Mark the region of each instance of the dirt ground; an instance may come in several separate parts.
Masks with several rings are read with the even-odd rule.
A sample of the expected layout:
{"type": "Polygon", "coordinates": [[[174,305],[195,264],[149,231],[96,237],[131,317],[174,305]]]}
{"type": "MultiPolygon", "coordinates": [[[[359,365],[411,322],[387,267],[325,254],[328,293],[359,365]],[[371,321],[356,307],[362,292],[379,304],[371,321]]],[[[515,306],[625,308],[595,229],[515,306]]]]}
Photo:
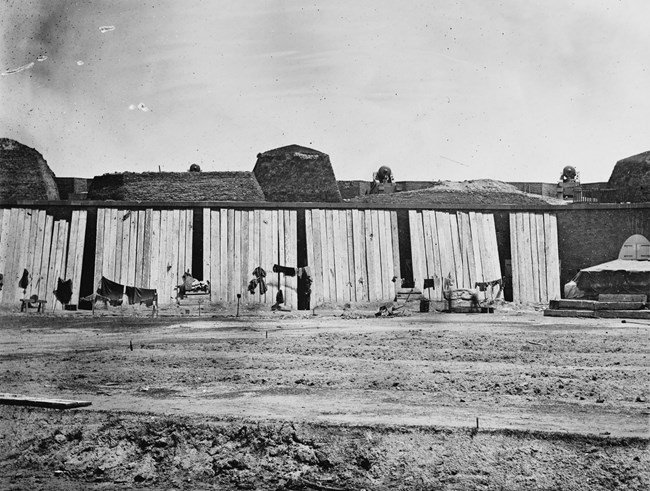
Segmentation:
{"type": "Polygon", "coordinates": [[[5,489],[287,489],[348,490],[375,489],[650,489],[650,386],[650,322],[613,319],[557,319],[531,311],[498,311],[493,314],[418,314],[377,318],[370,312],[281,313],[193,318],[92,318],[80,312],[68,317],[31,314],[0,316],[0,380],[4,392],[92,401],[91,407],[68,411],[0,405],[0,488],[5,489]]]}

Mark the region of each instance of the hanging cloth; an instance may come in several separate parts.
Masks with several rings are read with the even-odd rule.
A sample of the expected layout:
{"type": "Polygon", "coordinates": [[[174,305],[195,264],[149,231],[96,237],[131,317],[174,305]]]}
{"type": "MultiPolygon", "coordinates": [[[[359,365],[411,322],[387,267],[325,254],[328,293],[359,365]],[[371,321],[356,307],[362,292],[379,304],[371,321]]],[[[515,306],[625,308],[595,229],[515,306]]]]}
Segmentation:
{"type": "Polygon", "coordinates": [[[72,280],[70,279],[64,281],[60,278],[58,278],[57,288],[55,292],[54,291],[56,298],[61,304],[65,305],[69,304],[72,297],[72,280]]]}
{"type": "Polygon", "coordinates": [[[284,274],[286,276],[292,276],[290,277],[296,276],[296,268],[278,265],[276,264],[274,265],[273,266],[273,272],[278,273],[284,274]]]}
{"type": "Polygon", "coordinates": [[[29,284],[29,274],[27,269],[24,269],[22,276],[19,282],[19,287],[24,290],[26,289],[29,284]]]}
{"type": "Polygon", "coordinates": [[[118,283],[112,281],[104,277],[102,277],[100,281],[100,285],[96,293],[101,296],[107,298],[110,304],[114,306],[122,305],[122,297],[124,294],[124,286],[118,283]]]}

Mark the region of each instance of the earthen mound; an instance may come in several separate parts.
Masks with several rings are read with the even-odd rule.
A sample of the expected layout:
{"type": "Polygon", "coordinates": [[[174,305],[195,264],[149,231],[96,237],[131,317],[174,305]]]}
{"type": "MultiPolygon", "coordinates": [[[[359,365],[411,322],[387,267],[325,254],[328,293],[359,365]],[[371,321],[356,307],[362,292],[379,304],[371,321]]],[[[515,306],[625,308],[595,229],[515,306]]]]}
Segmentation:
{"type": "Polygon", "coordinates": [[[39,152],[12,139],[0,138],[0,200],[59,200],[59,195],[54,174],[43,157],[39,152]]]}

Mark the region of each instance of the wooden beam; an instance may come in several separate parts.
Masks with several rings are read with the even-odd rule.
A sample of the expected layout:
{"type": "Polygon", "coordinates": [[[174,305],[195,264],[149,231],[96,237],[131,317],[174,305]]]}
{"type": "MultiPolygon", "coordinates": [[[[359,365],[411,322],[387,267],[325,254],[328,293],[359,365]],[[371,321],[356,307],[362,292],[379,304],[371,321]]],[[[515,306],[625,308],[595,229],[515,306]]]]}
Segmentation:
{"type": "Polygon", "coordinates": [[[327,267],[326,274],[328,274],[329,294],[329,303],[337,303],[338,295],[337,290],[338,286],[337,281],[335,265],[335,244],[336,242],[334,236],[334,219],[333,214],[335,210],[328,209],[324,210],[326,226],[324,240],[323,244],[327,246],[327,267]]]}
{"type": "Polygon", "coordinates": [[[220,237],[221,231],[220,219],[221,215],[219,210],[210,210],[210,249],[207,251],[210,256],[210,269],[211,293],[210,298],[212,302],[220,301],[221,275],[221,254],[220,249],[221,245],[221,241],[220,237]]]}
{"type": "Polygon", "coordinates": [[[91,406],[92,402],[88,401],[80,401],[59,399],[35,397],[4,393],[0,393],[0,404],[7,405],[11,405],[37,407],[41,407],[55,409],[68,409],[91,406]]]}
{"type": "Polygon", "coordinates": [[[44,235],[41,264],[39,279],[40,280],[37,294],[40,299],[47,299],[47,292],[49,271],[51,252],[51,247],[53,236],[54,220],[52,216],[48,215],[45,222],[44,235]]]}
{"type": "Polygon", "coordinates": [[[151,288],[151,257],[152,227],[153,211],[150,207],[145,210],[144,227],[143,258],[142,275],[142,282],[141,284],[143,288],[151,288]]]}
{"type": "Polygon", "coordinates": [[[398,219],[396,211],[390,211],[390,218],[391,234],[393,257],[393,268],[394,274],[398,279],[396,284],[395,282],[395,286],[396,292],[401,286],[401,280],[402,276],[401,271],[400,257],[399,244],[399,238],[398,219]]]}
{"type": "Polygon", "coordinates": [[[511,267],[512,283],[513,299],[513,303],[521,303],[520,282],[520,273],[518,253],[518,244],[519,236],[517,232],[516,213],[510,213],[509,216],[510,231],[511,267]]]}
{"type": "Polygon", "coordinates": [[[161,291],[160,284],[160,271],[159,267],[160,251],[161,210],[152,210],[152,215],[150,228],[151,232],[150,247],[151,247],[150,260],[150,271],[149,288],[161,291]]]}

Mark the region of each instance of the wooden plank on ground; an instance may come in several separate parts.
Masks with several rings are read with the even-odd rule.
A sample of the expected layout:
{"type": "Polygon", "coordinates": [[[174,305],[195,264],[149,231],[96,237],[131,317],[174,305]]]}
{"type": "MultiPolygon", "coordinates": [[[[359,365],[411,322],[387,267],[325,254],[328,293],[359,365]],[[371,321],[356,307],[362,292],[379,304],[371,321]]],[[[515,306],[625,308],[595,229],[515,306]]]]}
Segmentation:
{"type": "Polygon", "coordinates": [[[547,284],[549,300],[554,299],[559,299],[561,294],[560,275],[560,268],[558,248],[557,219],[555,214],[544,214],[545,226],[545,238],[547,246],[547,254],[546,258],[547,264],[547,284]]]}
{"type": "Polygon", "coordinates": [[[0,404],[5,405],[10,405],[36,407],[41,407],[55,409],[70,409],[89,406],[93,403],[89,401],[85,401],[69,400],[37,397],[13,394],[5,393],[0,393],[0,404]]]}
{"type": "Polygon", "coordinates": [[[636,302],[647,303],[647,295],[639,294],[598,294],[598,302],[636,302]]]}
{"type": "Polygon", "coordinates": [[[512,285],[513,299],[513,303],[521,303],[520,284],[520,272],[518,254],[518,243],[519,237],[517,232],[516,213],[511,212],[509,215],[510,235],[511,265],[512,285]]]}

